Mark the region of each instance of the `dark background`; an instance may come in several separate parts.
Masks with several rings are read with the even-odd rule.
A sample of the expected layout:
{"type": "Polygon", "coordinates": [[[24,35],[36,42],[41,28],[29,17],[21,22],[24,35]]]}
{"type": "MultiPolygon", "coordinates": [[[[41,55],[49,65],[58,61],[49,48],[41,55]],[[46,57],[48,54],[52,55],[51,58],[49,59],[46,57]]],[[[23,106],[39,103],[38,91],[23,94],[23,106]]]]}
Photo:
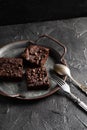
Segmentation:
{"type": "Polygon", "coordinates": [[[15,0],[0,0],[0,25],[16,24],[21,23],[34,22],[38,22],[48,20],[52,20],[63,19],[79,17],[87,16],[87,0],[43,0],[45,1],[37,0],[19,0],[21,1],[15,0]]]}

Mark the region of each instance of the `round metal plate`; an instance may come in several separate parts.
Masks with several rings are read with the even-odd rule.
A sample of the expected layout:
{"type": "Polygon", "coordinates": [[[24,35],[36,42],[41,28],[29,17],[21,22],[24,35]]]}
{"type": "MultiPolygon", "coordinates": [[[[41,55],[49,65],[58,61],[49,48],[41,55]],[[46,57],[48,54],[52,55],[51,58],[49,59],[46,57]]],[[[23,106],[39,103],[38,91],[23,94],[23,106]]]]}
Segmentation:
{"type": "MultiPolygon", "coordinates": [[[[52,45],[52,48],[51,45],[46,45],[44,44],[44,46],[46,46],[50,48],[50,53],[47,61],[45,65],[46,69],[47,69],[50,81],[50,88],[47,90],[41,90],[37,91],[31,90],[27,90],[27,87],[26,80],[25,80],[18,82],[12,82],[6,81],[0,82],[0,94],[5,95],[3,96],[13,97],[18,99],[27,100],[38,99],[43,98],[49,96],[57,91],[58,91],[59,88],[55,82],[50,79],[50,75],[49,71],[52,69],[53,69],[54,64],[57,63],[61,63],[61,57],[57,50],[56,52],[56,47],[54,44],[54,50],[52,45]]],[[[24,50],[26,46],[27,47],[30,43],[31,44],[28,40],[24,41],[20,41],[9,44],[5,46],[0,49],[0,57],[19,57],[24,50]]],[[[39,45],[43,45],[43,43],[41,44],[39,45]]]]}

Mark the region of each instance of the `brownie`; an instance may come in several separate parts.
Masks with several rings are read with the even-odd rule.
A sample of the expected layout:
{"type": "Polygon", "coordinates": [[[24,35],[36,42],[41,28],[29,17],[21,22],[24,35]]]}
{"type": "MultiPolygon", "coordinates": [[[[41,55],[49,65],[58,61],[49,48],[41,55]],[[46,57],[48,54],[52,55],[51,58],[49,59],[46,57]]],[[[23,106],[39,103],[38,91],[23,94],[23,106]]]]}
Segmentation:
{"type": "Polygon", "coordinates": [[[33,90],[44,89],[48,89],[49,87],[49,81],[46,69],[45,67],[40,67],[36,68],[28,68],[26,71],[26,76],[28,89],[33,90]]]}
{"type": "Polygon", "coordinates": [[[6,79],[10,80],[13,79],[18,80],[22,78],[23,74],[23,60],[20,58],[0,58],[0,79],[4,79],[2,80],[6,79]]]}
{"type": "Polygon", "coordinates": [[[44,47],[39,45],[29,45],[24,51],[22,55],[23,58],[32,64],[39,66],[40,66],[44,65],[48,57],[49,53],[49,48],[44,47]]]}

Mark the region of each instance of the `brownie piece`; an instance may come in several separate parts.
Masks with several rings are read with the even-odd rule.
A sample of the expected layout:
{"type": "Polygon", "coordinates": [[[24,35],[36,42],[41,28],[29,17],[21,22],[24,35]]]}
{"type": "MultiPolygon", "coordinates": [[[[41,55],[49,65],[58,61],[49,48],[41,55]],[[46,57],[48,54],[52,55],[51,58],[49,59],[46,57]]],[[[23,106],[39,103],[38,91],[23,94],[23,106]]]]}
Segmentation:
{"type": "Polygon", "coordinates": [[[49,87],[49,81],[46,69],[45,67],[39,67],[37,68],[28,68],[26,71],[26,76],[28,89],[32,89],[30,90],[34,89],[32,90],[44,89],[48,89],[49,87]]]}
{"type": "Polygon", "coordinates": [[[49,53],[49,48],[43,47],[44,46],[34,45],[29,45],[24,51],[24,53],[22,55],[23,58],[31,63],[35,65],[40,66],[44,65],[48,57],[49,53]]]}
{"type": "Polygon", "coordinates": [[[20,58],[0,58],[0,79],[4,79],[2,80],[7,79],[9,79],[7,80],[13,79],[17,80],[22,78],[23,74],[23,60],[20,58]]]}

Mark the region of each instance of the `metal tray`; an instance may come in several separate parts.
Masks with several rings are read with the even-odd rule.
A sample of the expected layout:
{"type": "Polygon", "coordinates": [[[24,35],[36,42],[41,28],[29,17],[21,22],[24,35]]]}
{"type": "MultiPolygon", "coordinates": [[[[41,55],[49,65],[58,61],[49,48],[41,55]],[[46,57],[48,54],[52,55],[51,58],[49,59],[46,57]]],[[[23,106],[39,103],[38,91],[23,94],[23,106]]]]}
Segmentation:
{"type": "Polygon", "coordinates": [[[39,36],[39,38],[37,40],[33,41],[26,40],[22,41],[20,41],[8,44],[0,49],[0,57],[19,57],[26,47],[30,44],[35,44],[47,47],[51,48],[50,49],[50,53],[47,61],[45,65],[46,69],[47,69],[50,81],[50,88],[47,90],[36,90],[38,91],[34,90],[27,90],[27,87],[26,80],[25,80],[18,82],[2,81],[0,81],[0,94],[4,96],[7,96],[13,98],[24,100],[30,100],[44,98],[51,95],[60,89],[59,88],[57,85],[50,77],[51,76],[49,72],[51,71],[49,70],[52,70],[55,63],[59,63],[66,64],[65,61],[64,56],[66,52],[66,49],[64,45],[57,40],[50,36],[46,35],[41,35],[43,36],[39,36]],[[63,52],[61,53],[63,54],[59,54],[58,48],[59,48],[61,47],[63,52]]]}

